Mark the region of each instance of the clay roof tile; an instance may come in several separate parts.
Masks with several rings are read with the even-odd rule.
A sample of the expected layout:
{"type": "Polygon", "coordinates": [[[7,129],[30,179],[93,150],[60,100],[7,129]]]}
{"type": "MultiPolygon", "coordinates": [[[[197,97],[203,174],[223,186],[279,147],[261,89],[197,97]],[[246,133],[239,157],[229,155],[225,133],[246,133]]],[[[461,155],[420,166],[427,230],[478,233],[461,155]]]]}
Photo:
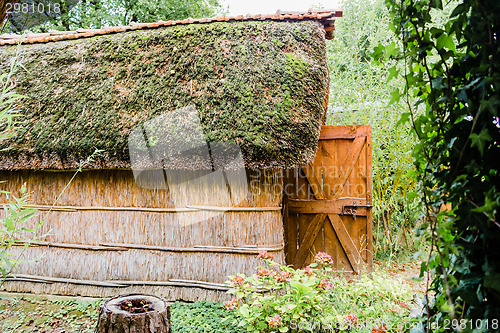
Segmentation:
{"type": "Polygon", "coordinates": [[[69,39],[83,38],[107,34],[143,29],[151,29],[179,24],[184,25],[196,23],[204,23],[230,21],[263,20],[298,20],[313,19],[319,20],[324,24],[327,39],[333,38],[333,34],[335,17],[342,17],[342,11],[338,10],[325,10],[327,9],[317,10],[309,9],[309,12],[298,12],[277,10],[275,14],[262,15],[258,14],[252,15],[250,14],[227,17],[223,16],[211,18],[202,18],[198,19],[188,18],[183,20],[171,21],[160,21],[152,23],[141,23],[131,22],[128,26],[114,27],[106,27],[99,29],[86,29],[80,28],[75,31],[50,31],[49,33],[37,34],[29,34],[25,36],[18,35],[4,34],[0,35],[0,45],[8,45],[17,44],[21,38],[23,43],[34,43],[55,41],[69,39]]]}

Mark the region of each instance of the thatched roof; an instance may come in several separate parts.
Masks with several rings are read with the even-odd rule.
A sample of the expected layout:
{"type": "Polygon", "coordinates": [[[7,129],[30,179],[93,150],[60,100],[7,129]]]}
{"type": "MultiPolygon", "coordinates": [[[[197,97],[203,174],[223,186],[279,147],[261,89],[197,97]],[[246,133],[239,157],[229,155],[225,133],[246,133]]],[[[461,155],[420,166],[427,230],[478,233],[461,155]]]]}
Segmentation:
{"type": "MultiPolygon", "coordinates": [[[[0,153],[0,169],[73,169],[96,149],[104,149],[106,153],[92,164],[90,168],[130,168],[128,138],[133,131],[151,119],[160,119],[174,110],[188,106],[196,108],[206,141],[233,143],[240,146],[246,166],[254,168],[294,167],[309,162],[314,156],[325,111],[325,100],[328,90],[328,77],[325,47],[325,24],[331,32],[332,20],[338,12],[315,13],[306,15],[277,14],[269,18],[237,18],[228,22],[197,23],[189,20],[171,26],[167,22],[69,33],[28,37],[20,47],[25,69],[17,74],[17,92],[28,97],[19,108],[24,116],[16,138],[0,144],[0,149],[9,148],[0,153]]],[[[16,43],[15,36],[3,36],[0,49],[0,69],[4,70],[18,47],[6,45],[16,43]]],[[[180,161],[172,166],[192,168],[188,161],[180,161]]]]}

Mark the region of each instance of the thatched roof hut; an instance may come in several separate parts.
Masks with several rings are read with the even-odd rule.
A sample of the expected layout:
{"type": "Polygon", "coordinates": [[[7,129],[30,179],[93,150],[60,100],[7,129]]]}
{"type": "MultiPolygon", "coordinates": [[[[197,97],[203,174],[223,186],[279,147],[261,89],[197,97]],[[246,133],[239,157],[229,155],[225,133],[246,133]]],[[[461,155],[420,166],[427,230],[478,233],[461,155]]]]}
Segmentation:
{"type": "Polygon", "coordinates": [[[255,256],[262,248],[273,252],[283,260],[283,237],[281,213],[282,168],[297,167],[312,160],[317,147],[320,128],[324,119],[328,90],[325,37],[332,37],[334,18],[341,13],[337,11],[315,11],[306,13],[278,13],[274,15],[160,22],[151,24],[134,24],[124,27],[30,35],[25,37],[19,47],[19,37],[8,35],[0,36],[0,65],[4,70],[12,57],[19,52],[25,68],[17,74],[17,92],[26,96],[19,108],[24,116],[16,137],[0,145],[0,179],[9,181],[1,187],[16,193],[25,181],[35,206],[43,212],[53,203],[82,161],[99,148],[105,152],[84,167],[58,201],[54,210],[46,217],[42,232],[51,232],[38,247],[30,247],[30,255],[43,256],[40,262],[22,264],[15,279],[6,285],[10,290],[105,296],[137,289],[182,299],[217,298],[211,290],[220,290],[227,275],[251,270],[256,264],[255,256]],[[229,144],[238,149],[235,154],[225,152],[221,161],[199,158],[200,154],[182,155],[167,152],[159,158],[151,158],[151,136],[144,149],[132,139],[134,133],[146,133],[148,124],[155,123],[162,133],[171,133],[163,143],[170,147],[196,141],[190,128],[194,114],[205,142],[229,144]],[[159,169],[176,175],[176,182],[144,185],[159,169]],[[218,170],[224,172],[225,184],[208,179],[193,181],[218,170]],[[230,165],[240,157],[242,169],[230,165]]]}

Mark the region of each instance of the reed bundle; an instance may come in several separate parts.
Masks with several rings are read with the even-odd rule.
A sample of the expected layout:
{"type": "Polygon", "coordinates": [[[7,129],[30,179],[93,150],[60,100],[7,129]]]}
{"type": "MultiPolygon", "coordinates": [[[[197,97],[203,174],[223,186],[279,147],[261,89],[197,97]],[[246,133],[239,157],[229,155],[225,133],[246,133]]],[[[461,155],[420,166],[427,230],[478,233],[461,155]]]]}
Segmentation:
{"type": "MultiPolygon", "coordinates": [[[[36,262],[28,261],[20,264],[14,272],[18,276],[5,285],[13,291],[41,291],[55,293],[72,293],[64,283],[64,279],[70,279],[76,293],[89,296],[108,296],[103,288],[111,289],[120,288],[120,293],[132,291],[151,292],[154,287],[165,297],[178,293],[180,298],[192,295],[177,291],[183,288],[205,289],[213,284],[222,284],[227,280],[227,276],[242,273],[250,274],[259,263],[256,256],[262,249],[273,252],[277,261],[284,263],[282,211],[282,175],[280,170],[249,171],[241,183],[233,182],[229,193],[226,185],[200,181],[192,182],[192,175],[187,175],[185,180],[179,172],[177,183],[161,188],[153,188],[153,184],[138,186],[131,170],[89,170],[79,174],[57,202],[58,210],[47,212],[49,207],[62,190],[71,176],[71,172],[31,172],[25,171],[9,172],[8,177],[0,172],[0,177],[9,180],[0,186],[14,193],[26,182],[34,205],[43,208],[38,214],[45,221],[40,233],[49,235],[28,247],[25,253],[27,258],[38,258],[36,262]]],[[[218,299],[212,292],[199,294],[218,299]]],[[[223,288],[211,288],[221,292],[223,288]]]]}

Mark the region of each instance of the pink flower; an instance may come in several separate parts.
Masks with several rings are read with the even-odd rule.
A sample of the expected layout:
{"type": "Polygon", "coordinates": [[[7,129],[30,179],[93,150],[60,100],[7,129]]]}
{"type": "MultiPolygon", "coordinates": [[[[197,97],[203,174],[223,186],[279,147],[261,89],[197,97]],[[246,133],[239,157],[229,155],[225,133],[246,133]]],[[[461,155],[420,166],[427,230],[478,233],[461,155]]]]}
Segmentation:
{"type": "Polygon", "coordinates": [[[240,276],[238,276],[234,277],[231,281],[231,282],[235,287],[239,287],[243,286],[243,285],[245,281],[245,279],[244,278],[240,276]]]}
{"type": "Polygon", "coordinates": [[[313,273],[314,273],[312,268],[310,266],[306,266],[303,270],[305,274],[309,276],[313,275],[313,273]]]}
{"type": "Polygon", "coordinates": [[[358,322],[358,318],[356,314],[354,313],[349,313],[349,314],[345,316],[345,321],[348,325],[352,326],[356,326],[358,322]]]}
{"type": "Polygon", "coordinates": [[[223,304],[223,308],[227,310],[232,310],[236,309],[239,305],[237,300],[234,298],[231,300],[227,301],[223,304]]]}
{"type": "Polygon", "coordinates": [[[288,281],[294,276],[291,273],[287,272],[280,272],[275,275],[277,276],[275,276],[278,282],[283,282],[288,281]]]}
{"type": "Polygon", "coordinates": [[[318,283],[317,287],[321,289],[328,290],[330,290],[332,288],[332,284],[329,282],[325,280],[322,280],[318,283]]]}
{"type": "Polygon", "coordinates": [[[271,276],[271,272],[267,269],[263,268],[259,268],[257,271],[257,276],[262,277],[271,276]]]}
{"type": "Polygon", "coordinates": [[[322,266],[330,266],[333,264],[333,260],[331,256],[328,254],[324,252],[318,252],[315,257],[315,262],[322,266]]]}
{"type": "Polygon", "coordinates": [[[282,324],[282,320],[281,317],[277,314],[275,314],[275,315],[268,319],[267,321],[269,325],[269,327],[274,328],[278,327],[282,324]]]}
{"type": "Polygon", "coordinates": [[[409,306],[406,304],[402,302],[400,302],[399,305],[407,309],[407,310],[411,310],[409,306]]]}
{"type": "Polygon", "coordinates": [[[258,259],[269,260],[273,260],[274,258],[274,256],[270,253],[268,251],[264,250],[265,251],[260,252],[258,256],[257,257],[258,259]]]}

